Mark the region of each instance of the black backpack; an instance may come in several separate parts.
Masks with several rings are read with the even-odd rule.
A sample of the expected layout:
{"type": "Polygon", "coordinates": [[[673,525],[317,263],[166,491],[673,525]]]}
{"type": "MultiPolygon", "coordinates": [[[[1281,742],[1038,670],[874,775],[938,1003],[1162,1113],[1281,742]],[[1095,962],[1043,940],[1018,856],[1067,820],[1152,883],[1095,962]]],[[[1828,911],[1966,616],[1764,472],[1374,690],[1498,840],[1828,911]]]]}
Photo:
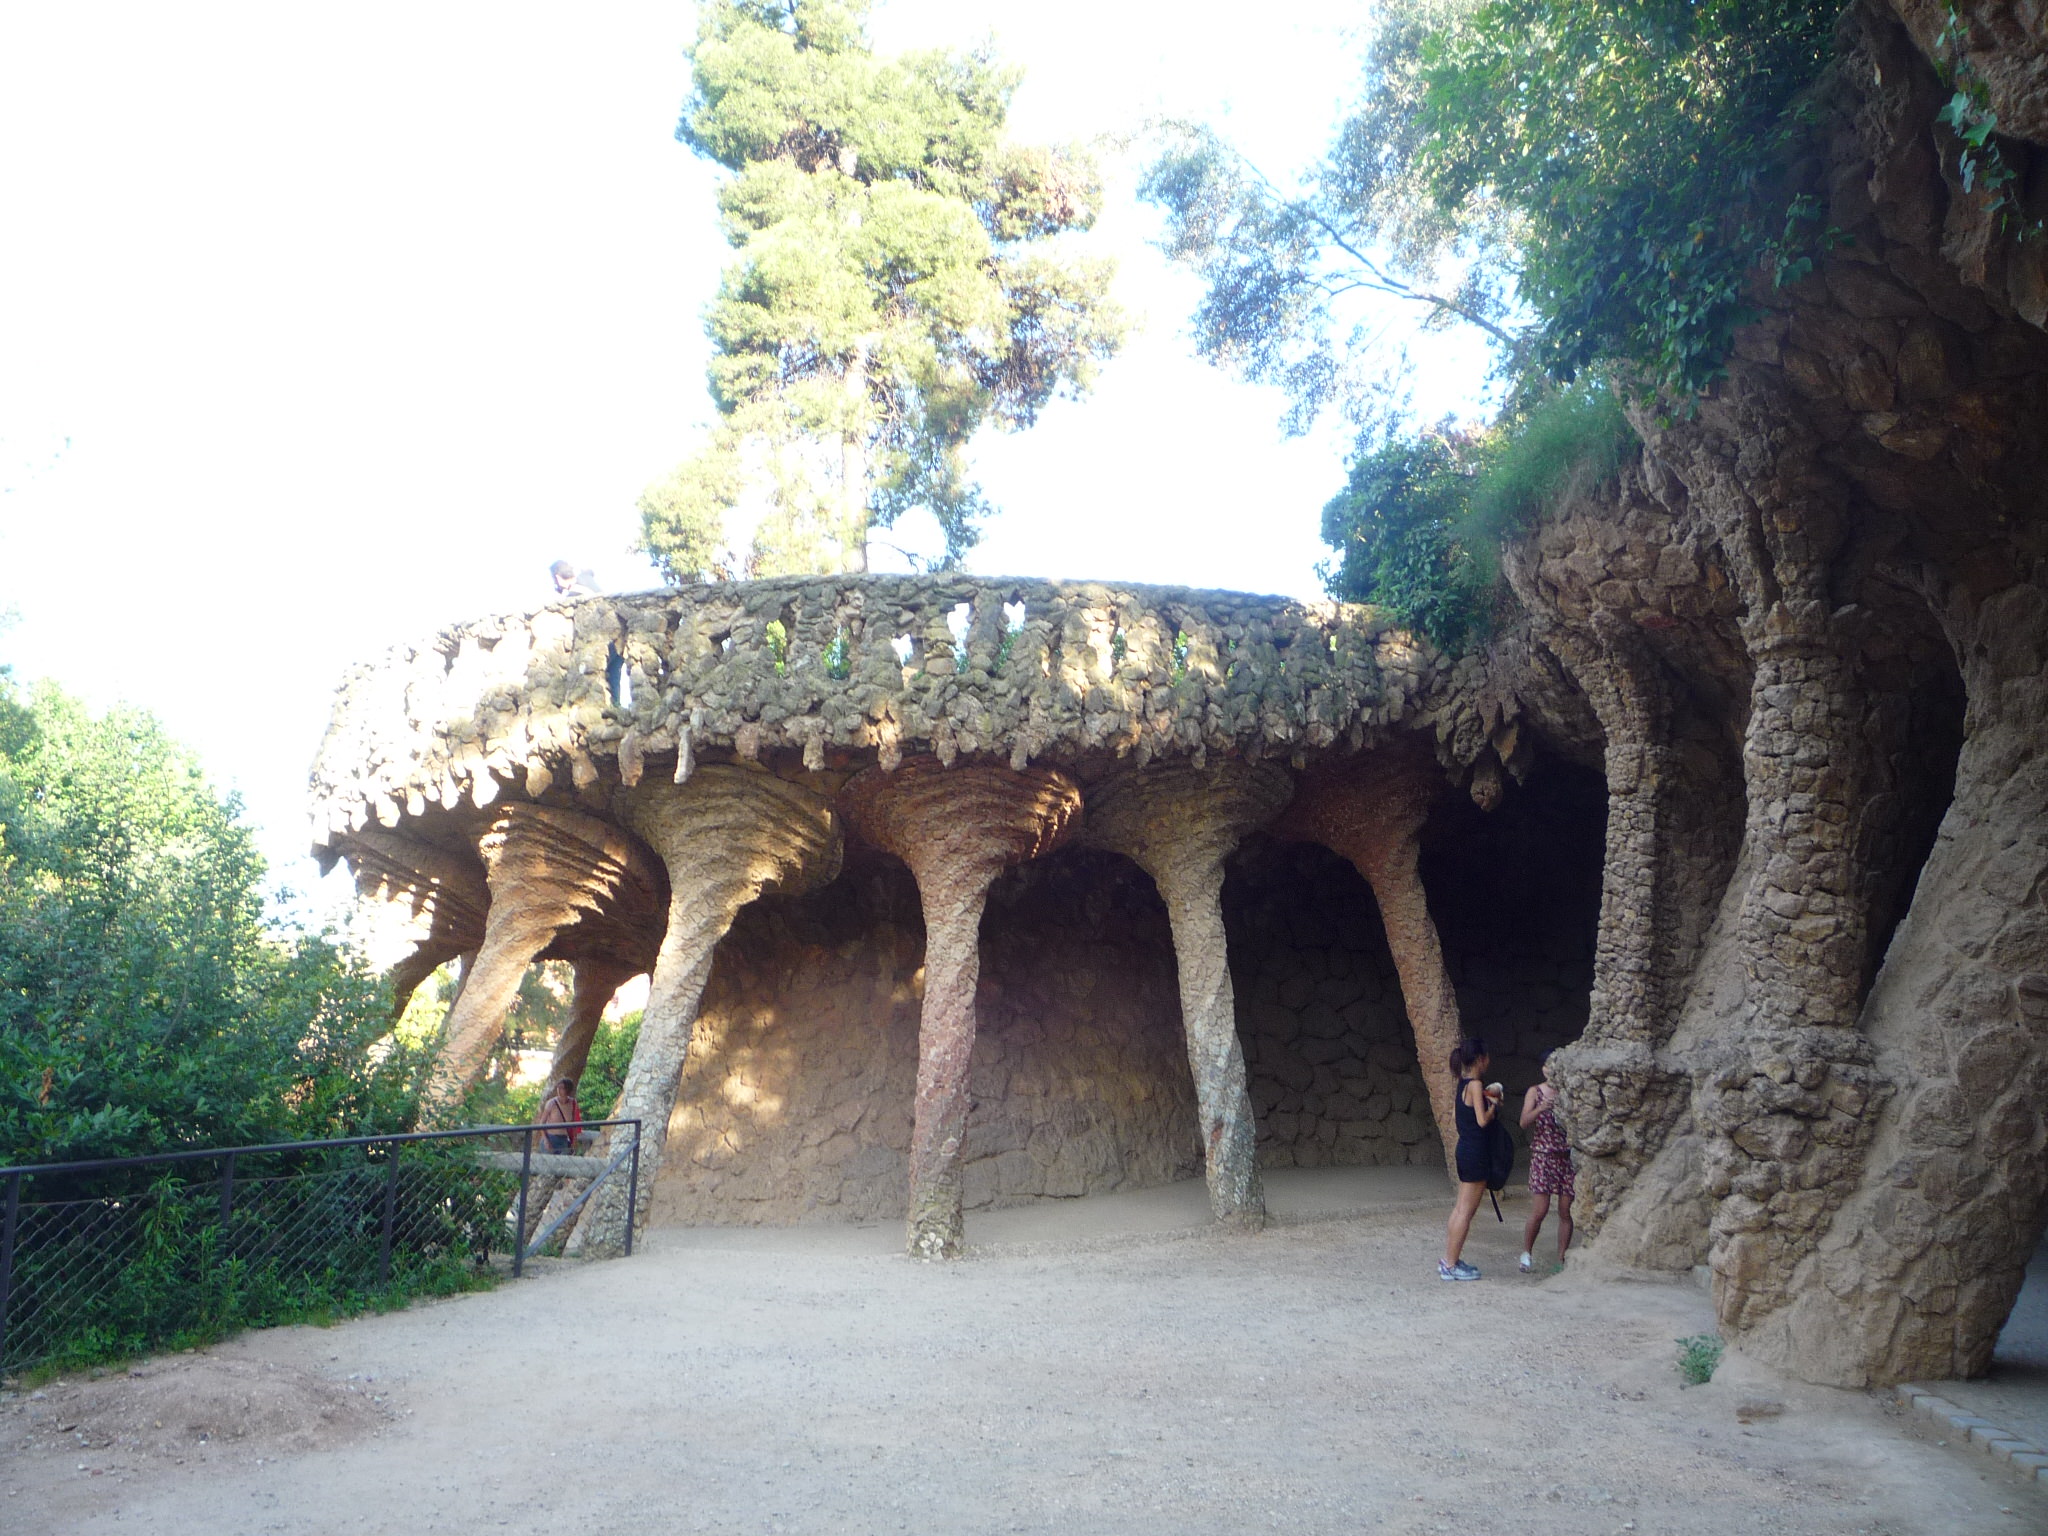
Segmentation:
{"type": "Polygon", "coordinates": [[[1504,1188],[1512,1174],[1516,1151],[1513,1137],[1501,1114],[1496,1111],[1495,1118],[1481,1129],[1485,1158],[1487,1188],[1498,1220],[1504,1221],[1497,1199],[1497,1192],[1504,1188]]]}

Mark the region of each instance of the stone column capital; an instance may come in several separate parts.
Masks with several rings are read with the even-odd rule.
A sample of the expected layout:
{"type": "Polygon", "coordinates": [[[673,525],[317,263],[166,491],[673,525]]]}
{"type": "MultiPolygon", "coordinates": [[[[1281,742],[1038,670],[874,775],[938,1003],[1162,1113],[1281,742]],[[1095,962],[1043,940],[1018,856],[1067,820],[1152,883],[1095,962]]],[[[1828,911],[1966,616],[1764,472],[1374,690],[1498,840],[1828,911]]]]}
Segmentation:
{"type": "Polygon", "coordinates": [[[839,801],[855,831],[865,840],[902,858],[924,886],[928,875],[941,884],[979,876],[984,885],[1000,871],[1051,852],[1079,829],[1082,792],[1068,776],[1052,768],[1032,767],[1020,770],[982,762],[946,768],[934,756],[906,759],[895,770],[869,769],[856,776],[843,790],[839,801]]]}
{"type": "Polygon", "coordinates": [[[1381,749],[1365,751],[1305,777],[1274,829],[1282,838],[1319,842],[1349,859],[1377,884],[1376,872],[1413,863],[1420,829],[1447,786],[1444,774],[1425,742],[1415,738],[1381,749]]]}
{"type": "Polygon", "coordinates": [[[1089,789],[1084,841],[1128,856],[1160,882],[1175,872],[1219,867],[1247,834],[1271,823],[1295,795],[1292,777],[1274,764],[1224,760],[1200,768],[1178,764],[1123,770],[1089,789]]]}

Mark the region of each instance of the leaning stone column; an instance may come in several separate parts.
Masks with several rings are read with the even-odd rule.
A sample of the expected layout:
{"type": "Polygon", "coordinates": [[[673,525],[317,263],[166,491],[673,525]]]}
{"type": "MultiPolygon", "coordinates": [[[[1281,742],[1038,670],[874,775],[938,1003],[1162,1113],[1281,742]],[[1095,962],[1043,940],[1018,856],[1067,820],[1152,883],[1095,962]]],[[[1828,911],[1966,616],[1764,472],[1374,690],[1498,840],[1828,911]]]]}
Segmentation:
{"type": "Polygon", "coordinates": [[[1199,1105],[1212,1212],[1218,1221],[1256,1229],[1265,1221],[1263,1190],[1256,1163],[1255,1124],[1236,1024],[1220,898],[1226,859],[1246,834],[1272,821],[1293,795],[1292,779],[1280,768],[1229,760],[1200,769],[1178,766],[1128,771],[1095,788],[1089,796],[1087,840],[1130,857],[1151,875],[1168,910],[1175,945],[1184,1032],[1199,1105]]]}
{"type": "Polygon", "coordinates": [[[1319,842],[1350,860],[1372,887],[1393,956],[1446,1161],[1455,1181],[1455,1089],[1447,1061],[1461,1034],[1458,1006],[1419,873],[1419,832],[1445,780],[1425,745],[1404,745],[1364,753],[1305,782],[1276,828],[1282,835],[1319,842]]]}
{"type": "Polygon", "coordinates": [[[621,985],[643,970],[629,961],[606,958],[585,958],[574,962],[574,986],[571,1017],[558,1040],[549,1070],[549,1086],[565,1077],[581,1078],[604,1010],[621,985]]]}
{"type": "MultiPolygon", "coordinates": [[[[631,1219],[642,1222],[662,1158],[670,1117],[714,952],[741,909],[771,888],[795,892],[827,883],[838,873],[844,849],[838,822],[830,806],[812,791],[759,770],[716,764],[699,768],[681,785],[654,777],[624,797],[625,815],[667,865],[671,891],[667,928],[656,961],[638,1040],[613,1117],[641,1119],[640,1199],[631,1219]]],[[[570,1251],[588,1253],[609,1250],[622,1236],[627,1212],[626,1181],[608,1180],[581,1217],[570,1251]]]]}
{"type": "Polygon", "coordinates": [[[447,1019],[444,1038],[427,1091],[430,1117],[443,1120],[455,1111],[464,1093],[482,1077],[527,967],[566,930],[609,907],[641,905],[660,882],[645,852],[627,834],[603,821],[578,812],[524,802],[507,804],[478,843],[491,896],[483,940],[447,1019]]]}
{"type": "Polygon", "coordinates": [[[958,1256],[963,1229],[960,1153],[968,1114],[967,1073],[976,1030],[975,998],[979,969],[979,929],[988,887],[1003,869],[1047,853],[1073,831],[1081,809],[1081,794],[1072,781],[1056,771],[1036,768],[1019,771],[984,763],[944,770],[935,759],[917,759],[888,772],[871,768],[849,783],[842,798],[849,820],[864,838],[903,859],[917,879],[926,927],[925,976],[910,1174],[907,1240],[911,1256],[929,1259],[958,1256]]]}
{"type": "Polygon", "coordinates": [[[339,839],[338,850],[348,865],[360,897],[378,904],[380,941],[372,943],[371,964],[385,971],[393,992],[393,1019],[401,1016],[417,987],[442,964],[476,950],[482,943],[490,899],[482,866],[434,844],[377,826],[366,826],[339,839]]]}

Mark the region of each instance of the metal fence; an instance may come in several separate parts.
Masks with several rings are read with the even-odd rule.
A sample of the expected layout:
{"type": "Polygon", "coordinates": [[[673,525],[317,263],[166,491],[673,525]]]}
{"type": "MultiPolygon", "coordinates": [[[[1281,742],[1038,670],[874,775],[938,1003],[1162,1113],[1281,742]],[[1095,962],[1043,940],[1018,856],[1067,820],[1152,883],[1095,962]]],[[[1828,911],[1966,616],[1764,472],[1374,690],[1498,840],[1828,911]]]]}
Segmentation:
{"type": "Polygon", "coordinates": [[[474,1287],[503,1266],[518,1277],[529,1259],[560,1244],[595,1189],[612,1177],[629,1182],[621,1231],[589,1234],[597,1251],[632,1251],[639,1168],[640,1121],[607,1119],[570,1126],[507,1126],[200,1150],[133,1158],[0,1168],[0,1373],[95,1362],[222,1335],[234,1329],[339,1314],[474,1287]],[[547,1132],[588,1144],[604,1128],[620,1128],[608,1156],[548,1153],[547,1132]]]}

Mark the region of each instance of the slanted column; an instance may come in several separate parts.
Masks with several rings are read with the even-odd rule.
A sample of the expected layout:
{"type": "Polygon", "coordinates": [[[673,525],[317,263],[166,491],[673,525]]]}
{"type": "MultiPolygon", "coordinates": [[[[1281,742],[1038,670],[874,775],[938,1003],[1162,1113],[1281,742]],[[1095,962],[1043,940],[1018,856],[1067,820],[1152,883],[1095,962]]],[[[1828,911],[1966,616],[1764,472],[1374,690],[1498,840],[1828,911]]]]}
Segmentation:
{"type": "Polygon", "coordinates": [[[1291,778],[1278,767],[1229,760],[1200,769],[1178,765],[1126,772],[1090,791],[1087,841],[1124,854],[1151,874],[1167,909],[1175,946],[1184,1033],[1197,1095],[1212,1213],[1218,1221],[1252,1229],[1264,1224],[1263,1190],[1256,1162],[1256,1130],[1236,1023],[1220,897],[1224,876],[1223,863],[1246,834],[1273,821],[1294,793],[1291,778]]]}
{"type": "Polygon", "coordinates": [[[453,1115],[464,1093],[482,1077],[527,967],[564,933],[592,914],[644,905],[661,878],[646,854],[626,833],[594,817],[555,807],[518,802],[507,804],[478,843],[491,896],[483,939],[448,1017],[443,1041],[426,1094],[432,1119],[453,1115]]]}
{"type": "Polygon", "coordinates": [[[604,1010],[621,986],[644,969],[628,961],[605,958],[586,958],[574,962],[571,1016],[558,1041],[549,1069],[549,1087],[566,1077],[581,1079],[604,1010]]]}
{"type": "Polygon", "coordinates": [[[489,899],[483,866],[434,844],[381,827],[366,826],[341,839],[337,849],[348,864],[359,896],[374,903],[383,921],[376,924],[381,941],[372,943],[371,963],[385,972],[393,991],[393,1019],[401,1016],[417,987],[440,965],[476,950],[483,940],[489,899]]]}
{"type": "Polygon", "coordinates": [[[1351,861],[1373,889],[1395,964],[1446,1161],[1455,1180],[1455,1088],[1447,1066],[1450,1053],[1461,1037],[1459,1010],[1419,872],[1419,835],[1430,808],[1444,785],[1444,776],[1425,745],[1404,745],[1366,752],[1304,782],[1276,828],[1282,835],[1319,842],[1351,861]]]}
{"type": "Polygon", "coordinates": [[[929,758],[907,761],[891,772],[871,768],[849,783],[842,798],[850,822],[865,839],[905,860],[918,883],[926,930],[925,975],[910,1173],[907,1243],[911,1256],[930,1259],[958,1256],[963,1234],[960,1152],[966,1131],[968,1067],[976,1030],[975,997],[979,971],[979,929],[988,887],[1003,869],[1049,852],[1069,835],[1080,818],[1081,794],[1073,782],[1055,770],[975,764],[946,770],[929,758]]]}
{"type": "MultiPolygon", "coordinates": [[[[626,819],[654,849],[669,870],[670,898],[667,927],[655,962],[638,1040],[613,1117],[641,1119],[640,1199],[631,1219],[642,1222],[661,1162],[671,1114],[716,947],[742,908],[771,888],[794,893],[825,884],[837,875],[844,852],[838,821],[829,804],[810,790],[759,770],[717,764],[697,768],[682,785],[654,778],[633,789],[624,800],[626,819]]],[[[573,1253],[608,1251],[621,1240],[627,1211],[626,1180],[609,1180],[590,1201],[570,1246],[573,1253]]],[[[616,1142],[616,1133],[607,1133],[607,1149],[616,1142]]]]}

